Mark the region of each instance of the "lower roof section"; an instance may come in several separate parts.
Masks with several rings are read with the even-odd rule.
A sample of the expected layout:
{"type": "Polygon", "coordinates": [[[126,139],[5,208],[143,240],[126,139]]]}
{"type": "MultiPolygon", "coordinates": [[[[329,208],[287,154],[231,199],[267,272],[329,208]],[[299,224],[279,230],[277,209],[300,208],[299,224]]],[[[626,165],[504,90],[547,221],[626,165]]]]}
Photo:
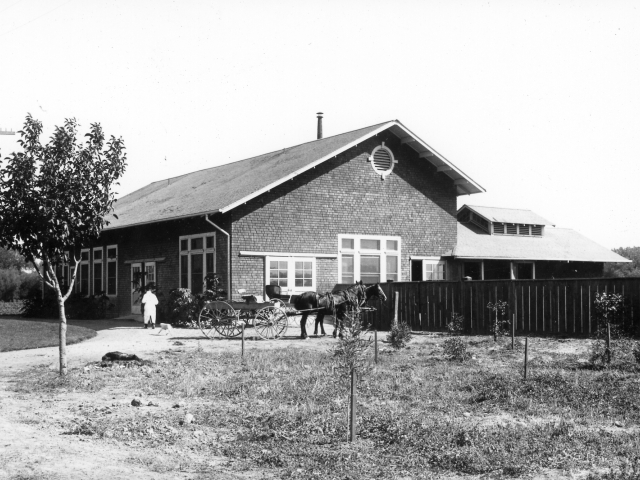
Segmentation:
{"type": "Polygon", "coordinates": [[[547,226],[542,237],[533,237],[498,235],[490,235],[482,233],[463,224],[458,223],[458,235],[457,244],[453,251],[453,256],[458,259],[532,260],[549,261],[570,261],[593,262],[627,263],[631,261],[592,241],[574,230],[547,226]]]}

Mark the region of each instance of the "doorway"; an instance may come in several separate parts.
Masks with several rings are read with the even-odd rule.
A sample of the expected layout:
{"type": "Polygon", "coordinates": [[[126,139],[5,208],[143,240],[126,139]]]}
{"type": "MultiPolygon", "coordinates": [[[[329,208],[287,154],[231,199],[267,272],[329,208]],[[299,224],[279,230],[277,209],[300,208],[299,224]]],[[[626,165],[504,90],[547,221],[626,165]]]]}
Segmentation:
{"type": "Polygon", "coordinates": [[[132,314],[141,315],[141,292],[138,287],[142,284],[143,280],[142,269],[142,263],[132,263],[131,266],[131,311],[132,314]]]}
{"type": "Polygon", "coordinates": [[[411,260],[411,281],[423,281],[423,261],[421,260],[411,260]]]}

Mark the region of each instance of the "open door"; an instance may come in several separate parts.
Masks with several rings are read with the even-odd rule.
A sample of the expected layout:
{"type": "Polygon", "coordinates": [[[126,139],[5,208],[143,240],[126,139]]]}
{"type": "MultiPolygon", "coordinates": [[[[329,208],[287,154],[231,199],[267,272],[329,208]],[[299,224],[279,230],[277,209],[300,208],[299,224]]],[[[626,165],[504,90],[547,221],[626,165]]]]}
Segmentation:
{"type": "Polygon", "coordinates": [[[132,263],[131,266],[131,282],[130,284],[132,293],[131,296],[131,313],[141,315],[141,293],[137,288],[143,280],[142,271],[142,263],[132,263]]]}

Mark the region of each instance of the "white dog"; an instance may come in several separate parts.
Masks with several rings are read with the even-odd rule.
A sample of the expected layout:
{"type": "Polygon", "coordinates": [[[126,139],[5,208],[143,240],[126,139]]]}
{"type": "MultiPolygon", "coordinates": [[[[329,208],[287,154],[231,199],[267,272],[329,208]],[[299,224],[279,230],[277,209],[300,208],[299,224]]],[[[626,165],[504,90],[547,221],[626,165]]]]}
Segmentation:
{"type": "Polygon", "coordinates": [[[159,334],[163,331],[166,331],[168,336],[169,335],[172,333],[172,327],[170,324],[160,323],[159,326],[159,331],[157,335],[161,335],[159,334]]]}

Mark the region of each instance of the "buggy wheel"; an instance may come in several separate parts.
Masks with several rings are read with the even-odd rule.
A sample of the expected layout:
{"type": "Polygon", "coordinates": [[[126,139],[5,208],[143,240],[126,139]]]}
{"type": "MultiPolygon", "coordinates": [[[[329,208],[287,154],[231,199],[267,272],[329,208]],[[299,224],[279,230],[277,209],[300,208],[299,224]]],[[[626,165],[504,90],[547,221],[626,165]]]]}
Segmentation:
{"type": "Polygon", "coordinates": [[[259,336],[264,339],[277,339],[284,335],[287,329],[288,321],[286,314],[283,309],[273,306],[269,306],[259,310],[254,318],[254,327],[259,336]]]}
{"type": "Polygon", "coordinates": [[[214,325],[218,322],[219,314],[220,313],[216,310],[206,306],[201,309],[198,319],[198,325],[204,335],[208,338],[212,338],[214,334],[214,325]]]}
{"type": "Polygon", "coordinates": [[[205,336],[209,337],[213,335],[214,328],[221,336],[229,338],[236,336],[240,333],[241,329],[236,310],[227,303],[223,301],[215,301],[207,304],[201,311],[200,318],[204,319],[199,323],[205,327],[200,326],[205,336]],[[209,323],[206,322],[210,319],[209,323]]]}

